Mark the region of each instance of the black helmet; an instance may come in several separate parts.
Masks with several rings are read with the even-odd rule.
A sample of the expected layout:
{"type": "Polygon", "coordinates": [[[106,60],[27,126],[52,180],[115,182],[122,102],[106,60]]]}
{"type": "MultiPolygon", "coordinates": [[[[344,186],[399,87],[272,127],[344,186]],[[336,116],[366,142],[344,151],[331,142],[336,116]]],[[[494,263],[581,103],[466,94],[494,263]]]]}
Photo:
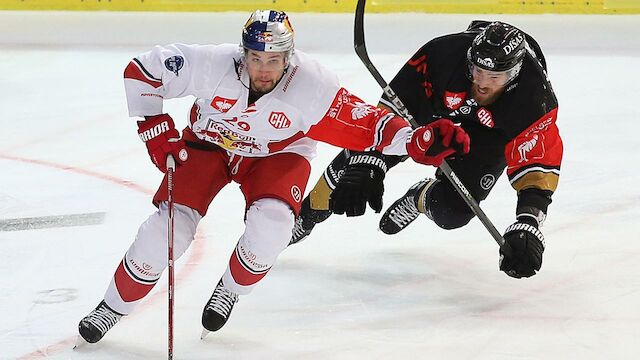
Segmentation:
{"type": "Polygon", "coordinates": [[[526,42],[524,33],[511,25],[497,21],[490,24],[480,33],[474,39],[467,53],[467,59],[470,65],[474,65],[486,70],[500,72],[498,71],[519,70],[526,52],[526,42]]]}

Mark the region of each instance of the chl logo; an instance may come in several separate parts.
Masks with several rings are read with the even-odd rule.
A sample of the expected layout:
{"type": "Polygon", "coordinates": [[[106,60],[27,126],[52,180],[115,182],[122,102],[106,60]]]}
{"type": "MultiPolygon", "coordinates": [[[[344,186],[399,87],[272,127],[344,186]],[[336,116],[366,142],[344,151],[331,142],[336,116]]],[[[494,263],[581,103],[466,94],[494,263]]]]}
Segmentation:
{"type": "Polygon", "coordinates": [[[237,99],[229,99],[216,96],[212,101],[210,105],[215,109],[221,113],[225,113],[234,106],[237,101],[237,99]]]}
{"type": "Polygon", "coordinates": [[[291,122],[283,112],[272,112],[269,117],[269,122],[274,128],[278,129],[289,128],[291,124],[291,122]]]}
{"type": "Polygon", "coordinates": [[[479,122],[485,126],[490,127],[488,128],[493,128],[495,124],[494,123],[491,112],[486,109],[483,107],[477,111],[477,117],[479,122]]]}
{"type": "Polygon", "coordinates": [[[302,199],[302,192],[300,188],[296,185],[293,185],[291,188],[291,194],[295,202],[296,201],[298,204],[302,199]]]}

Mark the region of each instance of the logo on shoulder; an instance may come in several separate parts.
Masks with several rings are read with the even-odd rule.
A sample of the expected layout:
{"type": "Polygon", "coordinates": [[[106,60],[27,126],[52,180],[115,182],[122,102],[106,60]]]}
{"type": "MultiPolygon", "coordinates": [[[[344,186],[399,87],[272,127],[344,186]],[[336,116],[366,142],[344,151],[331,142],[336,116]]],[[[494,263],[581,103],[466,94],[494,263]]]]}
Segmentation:
{"type": "Polygon", "coordinates": [[[229,99],[218,96],[215,96],[213,100],[212,100],[210,104],[213,108],[222,113],[225,113],[234,106],[237,101],[237,99],[229,99]]]}
{"type": "Polygon", "coordinates": [[[179,72],[182,68],[184,64],[184,58],[181,56],[176,55],[168,58],[164,61],[165,66],[168,70],[172,72],[177,76],[179,76],[179,72]]]}
{"type": "Polygon", "coordinates": [[[444,94],[445,100],[445,104],[447,108],[453,111],[457,110],[463,103],[463,102],[466,97],[466,92],[461,92],[457,93],[448,91],[445,91],[444,94]]]}
{"type": "Polygon", "coordinates": [[[282,112],[272,112],[269,117],[269,122],[274,128],[278,129],[289,128],[291,124],[291,122],[286,115],[282,112]]]}

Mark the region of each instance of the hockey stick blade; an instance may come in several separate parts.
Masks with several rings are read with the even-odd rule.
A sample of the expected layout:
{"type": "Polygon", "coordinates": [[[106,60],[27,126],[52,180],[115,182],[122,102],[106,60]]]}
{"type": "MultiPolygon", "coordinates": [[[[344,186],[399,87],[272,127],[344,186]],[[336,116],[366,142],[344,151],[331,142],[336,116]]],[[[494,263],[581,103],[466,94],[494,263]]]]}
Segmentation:
{"type": "MultiPolygon", "coordinates": [[[[400,99],[391,88],[378,71],[370,60],[366,49],[364,33],[364,16],[366,0],[358,0],[356,7],[354,26],[354,47],[357,55],[368,70],[372,75],[389,99],[398,110],[401,116],[405,117],[415,129],[419,126],[400,99]]],[[[446,161],[443,161],[439,168],[485,227],[489,232],[505,254],[511,255],[512,251],[510,246],[508,245],[473,197],[446,161]]]]}

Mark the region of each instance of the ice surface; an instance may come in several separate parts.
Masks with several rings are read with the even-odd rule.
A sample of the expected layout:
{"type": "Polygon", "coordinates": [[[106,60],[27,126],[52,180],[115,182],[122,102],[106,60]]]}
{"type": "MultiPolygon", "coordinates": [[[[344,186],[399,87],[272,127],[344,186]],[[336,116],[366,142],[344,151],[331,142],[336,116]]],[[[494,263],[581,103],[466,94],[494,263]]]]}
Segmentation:
{"type": "MultiPolygon", "coordinates": [[[[242,297],[224,330],[199,340],[201,310],[225,268],[232,248],[243,230],[244,200],[236,185],[227,186],[214,201],[190,250],[176,263],[175,359],[631,359],[640,357],[640,279],[636,273],[640,258],[640,208],[638,134],[640,87],[640,16],[522,16],[394,14],[366,17],[368,49],[375,64],[388,80],[421,44],[433,36],[461,30],[474,18],[501,19],[517,24],[538,39],[546,53],[550,77],[560,102],[559,125],[566,146],[561,179],[544,228],[547,244],[542,272],[530,280],[513,280],[497,270],[497,245],[477,220],[456,231],[442,231],[423,217],[399,235],[389,237],[376,230],[379,214],[349,219],[335,216],[318,226],[308,240],[283,252],[272,271],[251,295],[242,297]]],[[[72,351],[78,321],[99,302],[117,264],[135,236],[139,224],[154,210],[149,200],[161,178],[136,135],[134,121],[128,120],[121,76],[128,59],[160,42],[238,42],[240,28],[248,14],[21,13],[0,11],[0,127],[4,135],[0,144],[0,219],[38,218],[74,214],[105,213],[102,224],[0,232],[0,319],[0,359],[153,359],[166,357],[166,282],[164,278],[137,311],[118,324],[100,343],[72,351]]],[[[299,45],[338,73],[346,87],[375,104],[381,91],[352,51],[352,16],[344,15],[291,14],[299,45]]],[[[513,222],[516,196],[503,176],[482,207],[499,230],[513,222]]],[[[434,170],[405,162],[392,170],[386,180],[385,204],[390,204],[412,184],[434,170]]],[[[313,166],[312,183],[338,150],[322,145],[313,166]]],[[[184,126],[191,99],[170,101],[166,109],[184,126]]]]}

